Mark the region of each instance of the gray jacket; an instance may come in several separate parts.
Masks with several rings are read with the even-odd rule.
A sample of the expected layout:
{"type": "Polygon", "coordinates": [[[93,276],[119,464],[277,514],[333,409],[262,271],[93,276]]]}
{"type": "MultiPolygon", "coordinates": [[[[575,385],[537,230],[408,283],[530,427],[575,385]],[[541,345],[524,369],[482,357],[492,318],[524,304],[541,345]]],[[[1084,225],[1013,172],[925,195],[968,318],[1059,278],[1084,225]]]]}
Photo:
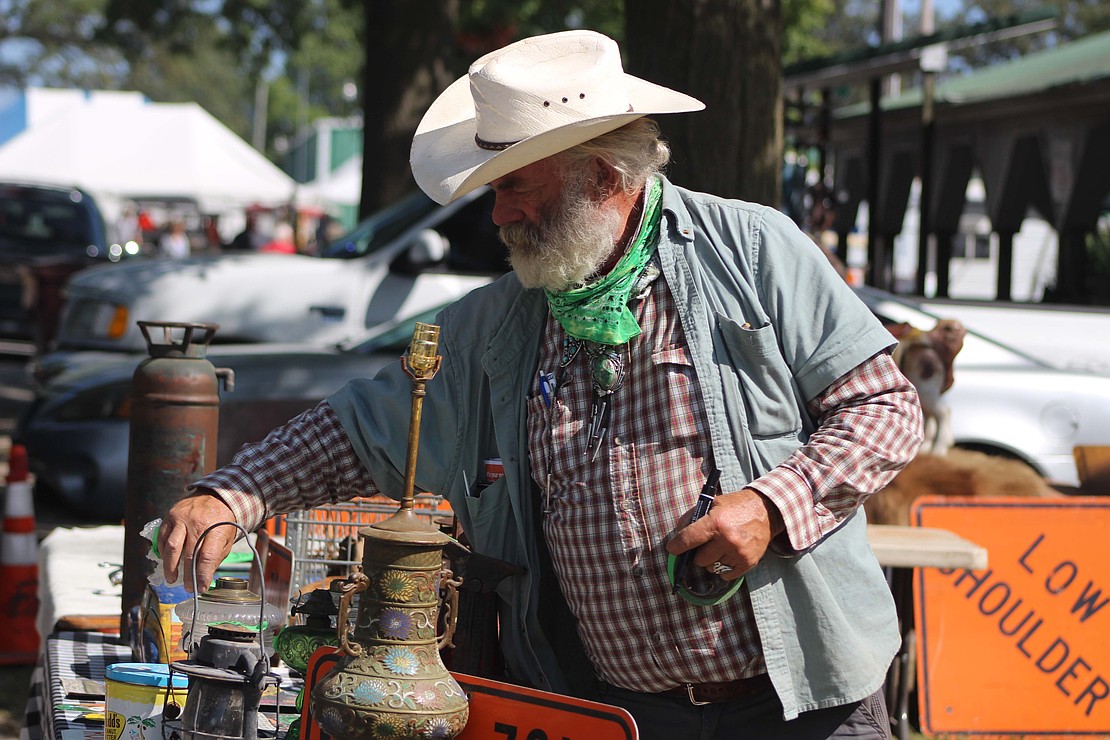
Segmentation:
{"type": "MultiPolygon", "coordinates": [[[[894,340],[829,266],[823,254],[786,218],[773,209],[684,190],[664,181],[664,223],[658,249],[664,277],[674,296],[706,404],[715,460],[722,471],[722,490],[736,490],[784,460],[814,429],[804,403],[852,368],[891,345],[894,340]]],[[[538,346],[548,309],[542,291],[524,290],[513,273],[448,307],[440,316],[442,369],[427,386],[416,487],[446,495],[476,551],[526,567],[526,574],[501,582],[501,643],[512,680],[563,693],[581,693],[581,677],[574,674],[573,621],[568,631],[537,523],[539,497],[527,461],[525,401],[536,374],[538,346]],[[502,457],[506,475],[475,498],[465,488],[478,480],[483,459],[502,457]]],[[[866,540],[864,516],[859,512],[809,550],[787,556],[770,553],[746,577],[767,667],[788,719],[800,712],[857,701],[878,689],[900,641],[890,590],[866,540]]],[[[363,462],[385,494],[401,495],[409,410],[411,381],[395,365],[372,379],[354,381],[329,399],[363,462]]]]}

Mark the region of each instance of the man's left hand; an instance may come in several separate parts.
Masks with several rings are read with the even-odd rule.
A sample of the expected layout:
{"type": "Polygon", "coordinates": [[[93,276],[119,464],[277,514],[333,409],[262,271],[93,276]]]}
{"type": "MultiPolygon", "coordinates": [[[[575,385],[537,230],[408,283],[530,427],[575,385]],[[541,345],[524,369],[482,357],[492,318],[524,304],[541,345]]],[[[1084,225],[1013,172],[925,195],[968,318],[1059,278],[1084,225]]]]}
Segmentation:
{"type": "Polygon", "coordinates": [[[719,563],[732,569],[718,574],[725,580],[734,580],[744,575],[762,559],[773,537],[784,529],[780,515],[772,503],[752,489],[746,488],[736,492],[717,496],[706,516],[678,531],[666,546],[669,553],[677,555],[697,547],[693,563],[706,569],[719,563]]]}

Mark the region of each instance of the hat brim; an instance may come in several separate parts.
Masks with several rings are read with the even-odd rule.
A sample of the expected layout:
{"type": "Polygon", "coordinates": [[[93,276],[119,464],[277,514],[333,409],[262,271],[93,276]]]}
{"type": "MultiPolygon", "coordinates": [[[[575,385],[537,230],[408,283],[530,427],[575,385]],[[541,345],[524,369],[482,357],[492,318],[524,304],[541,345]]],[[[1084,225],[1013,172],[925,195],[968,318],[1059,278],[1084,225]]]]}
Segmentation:
{"type": "Polygon", "coordinates": [[[483,149],[475,142],[476,120],[468,77],[464,76],[448,87],[431,106],[422,120],[414,137],[410,155],[410,164],[416,182],[429,197],[443,205],[477,188],[518,169],[563,151],[620,127],[643,116],[704,110],[704,104],[695,98],[633,76],[624,74],[631,111],[571,123],[529,137],[500,150],[483,149]]]}

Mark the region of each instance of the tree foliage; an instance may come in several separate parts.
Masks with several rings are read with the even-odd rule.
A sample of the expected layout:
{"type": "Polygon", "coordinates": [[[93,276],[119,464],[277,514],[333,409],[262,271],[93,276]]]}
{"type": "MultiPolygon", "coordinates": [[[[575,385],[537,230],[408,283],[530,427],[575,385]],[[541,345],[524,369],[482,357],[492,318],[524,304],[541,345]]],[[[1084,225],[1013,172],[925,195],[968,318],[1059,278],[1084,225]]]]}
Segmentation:
{"type": "MultiPolygon", "coordinates": [[[[1040,33],[1001,41],[978,44],[973,48],[953,54],[952,72],[957,73],[1014,58],[1028,52],[1110,29],[1110,4],[1102,0],[969,0],[960,5],[937,5],[934,23],[935,30],[972,25],[1001,18],[1051,10],[1056,13],[1057,27],[1050,33],[1040,33]]],[[[881,44],[879,27],[882,3],[877,0],[783,0],[786,30],[784,64],[881,44]]],[[[920,4],[910,4],[904,11],[902,33],[905,38],[921,33],[920,4]]]]}
{"type": "MultiPolygon", "coordinates": [[[[411,184],[407,170],[408,141],[424,109],[477,56],[521,37],[576,27],[594,28],[623,41],[630,71],[699,96],[709,104],[711,113],[661,121],[677,152],[674,172],[690,184],[723,193],[773,199],[780,133],[769,123],[778,110],[778,65],[878,43],[879,0],[409,0],[79,0],[0,0],[0,85],[19,87],[29,84],[139,90],[158,101],[195,100],[245,138],[253,140],[256,100],[266,99],[266,153],[278,162],[303,124],[321,116],[365,115],[367,181],[364,211],[386,203],[411,184]]],[[[1060,9],[1056,32],[977,48],[965,55],[965,65],[976,66],[1048,44],[1110,28],[1110,4],[1097,0],[970,0],[951,15],[937,18],[937,27],[983,20],[1050,4],[1060,9]]],[[[906,18],[906,35],[914,34],[918,19],[906,18]]]]}
{"type": "Polygon", "coordinates": [[[515,39],[562,30],[577,28],[590,28],[620,40],[623,36],[624,0],[462,0],[458,10],[459,44],[464,54],[475,56],[499,47],[515,39]]]}
{"type": "Polygon", "coordinates": [[[143,51],[142,63],[131,64],[125,87],[140,90],[152,100],[160,102],[196,102],[224,124],[241,135],[250,131],[252,110],[243,101],[251,99],[252,92],[245,78],[239,74],[232,55],[223,47],[201,37],[190,54],[186,54],[174,49],[171,43],[154,42],[143,51]]]}
{"type": "Polygon", "coordinates": [[[190,54],[195,52],[201,40],[207,38],[236,56],[240,70],[255,81],[271,63],[276,53],[287,53],[297,48],[300,39],[311,27],[314,14],[320,10],[323,3],[300,0],[225,0],[215,3],[202,0],[106,0],[101,37],[122,47],[129,60],[142,58],[144,47],[149,40],[160,39],[174,52],[190,54]]]}
{"type": "Polygon", "coordinates": [[[0,0],[0,86],[21,87],[31,84],[93,88],[115,88],[126,74],[126,64],[120,50],[113,45],[100,43],[96,37],[106,0],[0,0]]]}
{"type": "Polygon", "coordinates": [[[804,59],[826,56],[832,53],[844,40],[846,33],[827,33],[829,25],[838,18],[837,5],[842,4],[844,0],[782,0],[783,32],[783,42],[782,61],[784,66],[804,59]]]}
{"type": "Polygon", "coordinates": [[[1110,30],[1110,4],[1099,0],[973,0],[958,9],[945,22],[951,24],[972,24],[1007,16],[1016,16],[1034,11],[1053,10],[1056,14],[1056,28],[1050,33],[1041,33],[978,45],[957,54],[956,69],[979,68],[1001,61],[1015,59],[1026,53],[1102,31],[1110,30]]]}
{"type": "Polygon", "coordinates": [[[298,131],[304,124],[322,117],[348,117],[360,115],[361,111],[357,90],[364,58],[362,39],[364,13],[361,4],[346,3],[341,0],[323,0],[320,10],[310,22],[311,31],[300,38],[298,46],[289,53],[283,74],[274,76],[268,83],[268,155],[279,161],[295,141],[298,131]]]}
{"type": "Polygon", "coordinates": [[[252,140],[257,116],[264,116],[266,136],[261,145],[272,159],[279,161],[294,141],[299,125],[323,116],[346,116],[357,112],[357,98],[342,91],[357,78],[364,52],[359,38],[363,13],[361,4],[334,0],[224,0],[218,3],[195,0],[100,0],[105,7],[96,38],[121,50],[130,71],[125,82],[158,101],[195,100],[247,140],[252,140]],[[255,110],[259,100],[266,104],[255,110]]]}

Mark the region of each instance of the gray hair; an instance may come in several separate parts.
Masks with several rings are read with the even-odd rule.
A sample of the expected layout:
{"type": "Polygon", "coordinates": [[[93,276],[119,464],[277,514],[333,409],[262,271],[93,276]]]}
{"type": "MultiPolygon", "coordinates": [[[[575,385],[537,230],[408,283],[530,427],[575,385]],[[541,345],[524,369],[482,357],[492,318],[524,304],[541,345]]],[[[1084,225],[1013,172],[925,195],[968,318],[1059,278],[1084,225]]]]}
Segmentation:
{"type": "Polygon", "coordinates": [[[670,159],[670,147],[662,138],[658,125],[654,120],[644,117],[562,152],[564,167],[575,168],[596,157],[613,168],[619,175],[619,186],[626,193],[636,192],[651,175],[661,175],[670,159]]]}

